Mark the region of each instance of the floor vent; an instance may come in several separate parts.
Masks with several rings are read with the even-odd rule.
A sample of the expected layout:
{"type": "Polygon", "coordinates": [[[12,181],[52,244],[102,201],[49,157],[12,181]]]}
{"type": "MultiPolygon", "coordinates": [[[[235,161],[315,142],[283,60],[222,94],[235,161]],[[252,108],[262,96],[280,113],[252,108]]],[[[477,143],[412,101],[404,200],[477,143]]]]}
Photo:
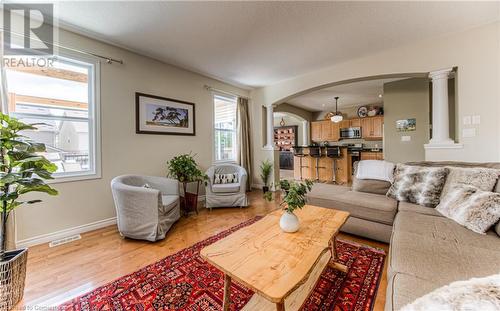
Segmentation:
{"type": "Polygon", "coordinates": [[[79,234],[77,235],[75,235],[67,237],[57,240],[53,241],[49,243],[49,247],[54,247],[72,242],[81,239],[81,235],[79,234]]]}

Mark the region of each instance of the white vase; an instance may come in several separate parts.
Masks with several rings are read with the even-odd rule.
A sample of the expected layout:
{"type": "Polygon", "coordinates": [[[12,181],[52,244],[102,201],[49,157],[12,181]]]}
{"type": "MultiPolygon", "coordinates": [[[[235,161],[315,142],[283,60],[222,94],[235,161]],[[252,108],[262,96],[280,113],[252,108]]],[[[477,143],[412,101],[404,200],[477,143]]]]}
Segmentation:
{"type": "Polygon", "coordinates": [[[299,230],[300,225],[298,217],[294,214],[290,212],[284,212],[280,219],[280,228],[285,232],[291,233],[295,232],[299,230]]]}

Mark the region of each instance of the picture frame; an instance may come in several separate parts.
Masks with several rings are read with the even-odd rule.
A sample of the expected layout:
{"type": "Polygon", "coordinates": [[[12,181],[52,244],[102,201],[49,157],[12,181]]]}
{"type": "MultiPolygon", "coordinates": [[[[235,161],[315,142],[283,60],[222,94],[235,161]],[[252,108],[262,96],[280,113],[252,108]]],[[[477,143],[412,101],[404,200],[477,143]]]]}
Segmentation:
{"type": "Polygon", "coordinates": [[[399,132],[404,132],[415,131],[416,129],[416,119],[414,118],[408,118],[410,119],[406,119],[398,120],[396,122],[396,131],[399,132]]]}
{"type": "Polygon", "coordinates": [[[148,94],[137,92],[135,93],[136,105],[136,134],[143,134],[168,135],[181,135],[196,136],[195,125],[195,104],[190,102],[169,98],[148,94]]]}

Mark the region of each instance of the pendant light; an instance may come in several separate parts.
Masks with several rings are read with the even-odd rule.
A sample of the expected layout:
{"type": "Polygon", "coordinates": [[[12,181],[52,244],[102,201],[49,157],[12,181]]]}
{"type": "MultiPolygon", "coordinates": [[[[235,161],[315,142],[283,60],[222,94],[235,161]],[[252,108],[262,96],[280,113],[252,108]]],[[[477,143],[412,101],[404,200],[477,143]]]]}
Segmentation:
{"type": "Polygon", "coordinates": [[[342,114],[338,112],[338,102],[339,96],[335,97],[335,104],[336,106],[335,115],[332,116],[331,119],[332,122],[337,123],[341,122],[343,119],[343,118],[342,114]]]}

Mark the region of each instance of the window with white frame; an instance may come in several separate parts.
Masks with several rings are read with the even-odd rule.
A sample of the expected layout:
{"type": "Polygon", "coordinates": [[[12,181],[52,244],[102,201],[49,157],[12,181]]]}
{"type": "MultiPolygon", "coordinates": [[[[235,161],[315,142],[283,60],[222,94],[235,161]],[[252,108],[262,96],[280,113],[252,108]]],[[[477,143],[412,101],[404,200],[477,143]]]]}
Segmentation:
{"type": "Polygon", "coordinates": [[[10,115],[27,124],[39,123],[36,130],[23,132],[25,136],[46,145],[46,152],[41,154],[55,164],[58,168],[54,176],[59,181],[100,177],[99,132],[99,107],[97,82],[97,62],[58,57],[49,67],[31,67],[11,66],[6,68],[6,78],[9,100],[6,109],[10,115]]]}
{"type": "Polygon", "coordinates": [[[214,158],[216,162],[227,161],[229,162],[237,160],[237,149],[238,145],[236,131],[237,133],[236,118],[237,97],[215,94],[214,97],[214,158]]]}

